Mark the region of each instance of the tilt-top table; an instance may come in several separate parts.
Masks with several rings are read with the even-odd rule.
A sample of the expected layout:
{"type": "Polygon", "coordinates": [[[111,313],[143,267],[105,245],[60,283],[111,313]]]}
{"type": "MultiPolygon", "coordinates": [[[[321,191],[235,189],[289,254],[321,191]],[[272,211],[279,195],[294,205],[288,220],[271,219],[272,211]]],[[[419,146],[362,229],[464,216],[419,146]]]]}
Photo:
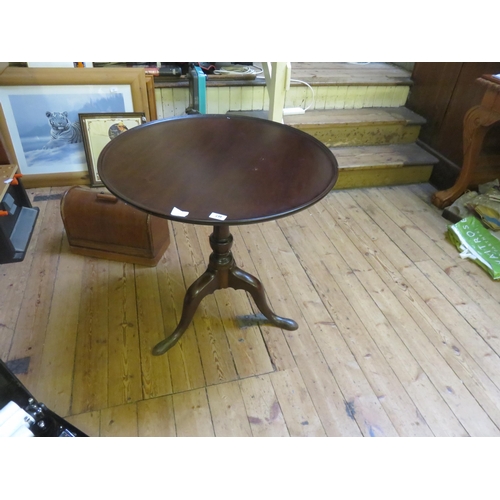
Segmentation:
{"type": "Polygon", "coordinates": [[[298,326],[295,321],[277,316],[268,306],[263,286],[257,278],[237,267],[231,251],[233,240],[229,226],[268,221],[295,213],[317,202],[331,190],[338,178],[338,164],[332,152],[318,140],[299,130],[268,120],[236,115],[190,115],[177,118],[156,121],[133,128],[112,140],[103,150],[98,161],[98,169],[101,180],[112,193],[125,202],[148,213],[174,221],[194,224],[213,225],[213,232],[209,238],[212,251],[207,270],[188,289],[185,296],[181,318],[174,332],[154,347],[153,354],[160,355],[175,345],[189,325],[199,304],[204,297],[218,289],[229,288],[242,289],[250,293],[261,312],[272,325],[288,330],[296,330],[298,326]]]}

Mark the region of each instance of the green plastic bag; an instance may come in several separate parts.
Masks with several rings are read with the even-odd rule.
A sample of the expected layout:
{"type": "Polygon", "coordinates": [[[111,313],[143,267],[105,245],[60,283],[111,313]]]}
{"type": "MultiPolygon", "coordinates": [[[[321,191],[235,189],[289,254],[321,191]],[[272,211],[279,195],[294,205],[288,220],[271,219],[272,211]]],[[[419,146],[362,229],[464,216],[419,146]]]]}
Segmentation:
{"type": "Polygon", "coordinates": [[[448,236],[452,242],[458,249],[462,258],[468,258],[474,261],[488,272],[494,280],[500,279],[500,241],[487,230],[479,220],[472,216],[470,216],[453,225],[448,226],[448,236]]]}

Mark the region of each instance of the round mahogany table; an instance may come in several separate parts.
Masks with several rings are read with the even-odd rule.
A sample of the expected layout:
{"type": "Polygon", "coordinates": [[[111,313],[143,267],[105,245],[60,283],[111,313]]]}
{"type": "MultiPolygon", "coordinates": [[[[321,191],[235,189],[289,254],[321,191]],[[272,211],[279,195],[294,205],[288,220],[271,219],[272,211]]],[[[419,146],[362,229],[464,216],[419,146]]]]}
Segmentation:
{"type": "Polygon", "coordinates": [[[312,136],[293,128],[268,120],[243,116],[197,114],[151,122],[129,130],[112,140],[103,150],[98,159],[98,172],[105,186],[117,197],[130,205],[154,215],[179,222],[214,226],[209,241],[212,249],[207,270],[187,289],[180,321],[174,332],[154,347],[153,354],[162,355],[176,343],[189,325],[201,300],[215,290],[229,287],[248,291],[263,314],[274,326],[293,331],[299,327],[295,321],[277,316],[268,306],[263,286],[257,278],[237,267],[231,251],[232,241],[230,226],[268,221],[295,213],[319,201],[333,188],[338,176],[338,164],[330,149],[312,136]]]}

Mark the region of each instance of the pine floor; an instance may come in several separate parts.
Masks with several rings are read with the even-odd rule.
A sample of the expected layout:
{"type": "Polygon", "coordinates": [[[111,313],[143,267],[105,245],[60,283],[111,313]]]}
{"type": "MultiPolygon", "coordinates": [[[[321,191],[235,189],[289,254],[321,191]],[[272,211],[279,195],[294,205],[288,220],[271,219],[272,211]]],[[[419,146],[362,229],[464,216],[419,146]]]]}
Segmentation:
{"type": "Polygon", "coordinates": [[[277,314],[295,319],[300,329],[292,333],[268,326],[244,291],[220,290],[203,300],[193,322],[180,342],[164,356],[152,357],[151,348],[176,326],[185,289],[207,267],[209,227],[171,223],[171,245],[156,268],[152,268],[79,256],[70,252],[59,212],[60,195],[66,188],[43,188],[28,190],[34,205],[41,210],[27,257],[23,262],[0,266],[0,357],[17,368],[18,376],[38,400],[92,436],[498,436],[500,432],[500,285],[473,263],[460,259],[457,250],[444,238],[447,222],[429,202],[433,187],[420,185],[333,191],[314,207],[278,221],[235,228],[233,252],[239,266],[262,279],[271,307],[277,314]]]}

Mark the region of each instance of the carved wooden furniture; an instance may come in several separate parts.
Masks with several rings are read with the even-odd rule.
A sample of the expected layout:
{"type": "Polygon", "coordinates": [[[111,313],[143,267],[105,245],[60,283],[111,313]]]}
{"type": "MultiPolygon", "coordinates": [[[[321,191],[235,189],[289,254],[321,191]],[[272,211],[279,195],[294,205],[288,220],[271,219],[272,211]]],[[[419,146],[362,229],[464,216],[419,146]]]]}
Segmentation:
{"type": "Polygon", "coordinates": [[[294,213],[316,203],[331,190],[337,180],[338,170],[336,159],[328,148],[310,135],[279,123],[251,117],[219,115],[192,115],[149,123],[135,128],[117,137],[104,148],[98,160],[99,175],[108,189],[120,199],[151,214],[180,222],[214,226],[210,241],[212,251],[207,270],[187,289],[180,321],[174,332],[153,348],[153,354],[160,355],[175,345],[191,321],[198,305],[204,297],[218,289],[230,287],[245,290],[251,294],[261,312],[275,326],[289,330],[298,328],[295,321],[277,316],[267,303],[263,286],[257,278],[237,267],[231,251],[233,239],[229,226],[268,221],[294,213]]]}
{"type": "Polygon", "coordinates": [[[481,155],[486,134],[492,127],[500,122],[500,77],[492,75],[485,75],[477,80],[479,84],[484,86],[486,90],[480,105],[471,108],[467,113],[464,119],[464,130],[463,134],[464,150],[464,158],[462,168],[458,179],[451,188],[433,194],[432,203],[439,208],[445,208],[451,204],[464,193],[467,189],[492,180],[500,176],[500,157],[481,155]]]}

